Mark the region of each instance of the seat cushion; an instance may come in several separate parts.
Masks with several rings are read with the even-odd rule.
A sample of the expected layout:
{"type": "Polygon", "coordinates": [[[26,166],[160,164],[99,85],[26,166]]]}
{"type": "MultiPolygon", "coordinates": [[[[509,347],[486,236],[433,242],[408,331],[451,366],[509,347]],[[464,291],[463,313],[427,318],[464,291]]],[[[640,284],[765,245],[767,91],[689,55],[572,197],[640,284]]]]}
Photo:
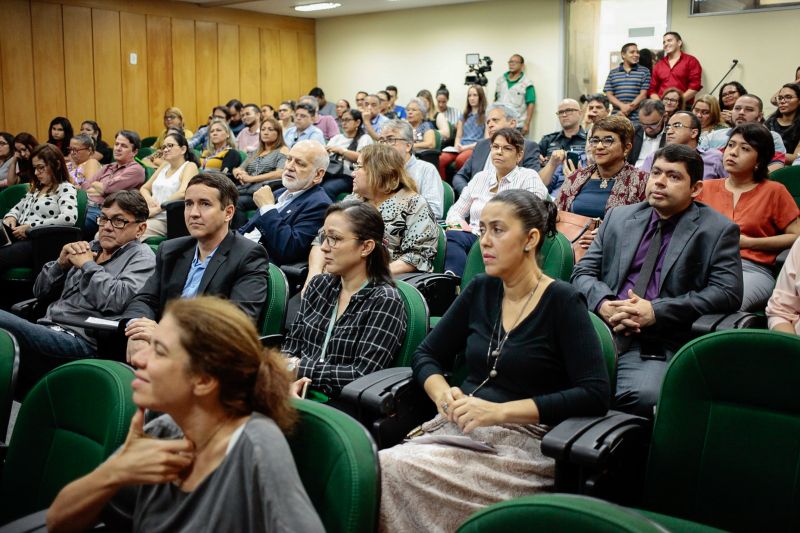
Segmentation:
{"type": "Polygon", "coordinates": [[[640,509],[634,509],[639,513],[670,531],[685,533],[720,533],[724,531],[710,526],[671,516],[640,509]]]}

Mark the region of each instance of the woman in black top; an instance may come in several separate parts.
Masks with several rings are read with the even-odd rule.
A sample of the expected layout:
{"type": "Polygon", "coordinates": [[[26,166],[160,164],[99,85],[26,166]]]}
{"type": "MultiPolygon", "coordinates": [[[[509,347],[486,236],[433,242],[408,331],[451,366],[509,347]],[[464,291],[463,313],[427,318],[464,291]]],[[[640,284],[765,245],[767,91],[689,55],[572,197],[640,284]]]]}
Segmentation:
{"type": "Polygon", "coordinates": [[[80,133],[88,135],[94,139],[95,143],[95,153],[91,156],[104,165],[109,164],[113,161],[113,150],[102,138],[102,132],[97,122],[90,120],[86,120],[81,123],[80,129],[80,133]]]}
{"type": "Polygon", "coordinates": [[[70,141],[74,134],[73,128],[69,120],[65,117],[57,116],[51,121],[48,132],[49,132],[48,143],[53,145],[60,149],[64,156],[69,156],[70,141]]]}
{"type": "Polygon", "coordinates": [[[570,284],[547,277],[537,263],[537,253],[545,236],[555,231],[556,208],[527,191],[503,191],[488,202],[480,217],[480,242],[487,275],[475,278],[419,347],[413,362],[414,377],[435,404],[439,415],[419,428],[427,437],[487,442],[496,453],[479,452],[459,446],[410,442],[380,452],[382,478],[381,529],[387,531],[413,530],[452,531],[468,516],[485,505],[542,490],[552,485],[553,461],[541,455],[540,442],[548,427],[572,416],[602,415],[608,408],[611,393],[601,350],[583,298],[570,284]],[[461,387],[450,387],[443,375],[463,350],[469,374],[461,387]]]}

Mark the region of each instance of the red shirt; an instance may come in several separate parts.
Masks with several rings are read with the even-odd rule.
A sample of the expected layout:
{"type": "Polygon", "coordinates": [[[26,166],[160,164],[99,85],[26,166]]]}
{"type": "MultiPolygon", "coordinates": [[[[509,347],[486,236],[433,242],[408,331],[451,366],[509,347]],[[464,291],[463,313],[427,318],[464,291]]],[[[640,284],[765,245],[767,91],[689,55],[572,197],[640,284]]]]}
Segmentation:
{"type": "Polygon", "coordinates": [[[666,56],[660,60],[654,65],[648,94],[652,95],[655,92],[660,98],[665,91],[671,88],[676,88],[683,93],[690,89],[699,91],[702,86],[701,82],[702,68],[698,60],[693,56],[682,52],[677,62],[671,68],[669,64],[669,58],[666,56]]]}

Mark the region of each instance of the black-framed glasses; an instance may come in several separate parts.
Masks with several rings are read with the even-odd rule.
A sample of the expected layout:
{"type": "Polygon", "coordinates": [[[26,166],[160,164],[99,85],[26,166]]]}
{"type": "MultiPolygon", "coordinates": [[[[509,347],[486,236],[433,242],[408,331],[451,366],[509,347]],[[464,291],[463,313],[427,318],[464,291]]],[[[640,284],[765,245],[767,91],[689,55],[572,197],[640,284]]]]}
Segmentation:
{"type": "Polygon", "coordinates": [[[791,95],[780,95],[782,96],[777,96],[776,99],[779,102],[788,102],[798,97],[791,95]]]}
{"type": "Polygon", "coordinates": [[[675,98],[664,98],[663,101],[665,103],[670,103],[675,104],[679,103],[679,99],[675,98]]]}
{"type": "Polygon", "coordinates": [[[600,143],[605,148],[609,148],[617,141],[613,137],[607,136],[602,138],[594,136],[588,139],[588,145],[594,148],[600,143]]]}
{"type": "Polygon", "coordinates": [[[379,144],[395,145],[398,142],[407,142],[405,139],[393,137],[388,137],[386,138],[380,138],[378,141],[379,144]]]}
{"type": "Polygon", "coordinates": [[[317,235],[317,236],[321,243],[326,242],[331,249],[337,248],[340,243],[344,241],[351,240],[359,240],[356,238],[348,238],[327,234],[324,230],[320,230],[317,235]]]}
{"type": "Polygon", "coordinates": [[[121,217],[117,217],[109,218],[103,215],[97,217],[96,221],[99,227],[103,227],[106,223],[110,222],[113,228],[118,229],[124,229],[126,225],[132,222],[128,220],[121,217]]]}

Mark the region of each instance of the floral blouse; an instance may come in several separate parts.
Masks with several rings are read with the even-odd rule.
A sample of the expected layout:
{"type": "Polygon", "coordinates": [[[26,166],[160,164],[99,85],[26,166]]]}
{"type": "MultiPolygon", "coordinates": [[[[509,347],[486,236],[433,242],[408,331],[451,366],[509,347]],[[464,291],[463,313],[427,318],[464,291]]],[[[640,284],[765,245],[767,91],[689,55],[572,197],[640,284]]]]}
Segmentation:
{"type": "MultiPolygon", "coordinates": [[[[648,174],[636,168],[629,163],[625,163],[623,167],[613,179],[613,185],[605,208],[606,212],[613,207],[638,203],[645,199],[645,190],[648,174]]],[[[589,180],[597,168],[596,163],[585,168],[577,170],[565,179],[556,202],[558,210],[572,211],[572,205],[582,188],[589,180]]]]}
{"type": "Polygon", "coordinates": [[[70,183],[66,182],[60,184],[57,189],[44,194],[29,192],[8,212],[6,216],[14,217],[19,225],[29,224],[33,228],[42,226],[55,225],[72,226],[76,224],[78,217],[77,194],[75,187],[70,183]]]}

